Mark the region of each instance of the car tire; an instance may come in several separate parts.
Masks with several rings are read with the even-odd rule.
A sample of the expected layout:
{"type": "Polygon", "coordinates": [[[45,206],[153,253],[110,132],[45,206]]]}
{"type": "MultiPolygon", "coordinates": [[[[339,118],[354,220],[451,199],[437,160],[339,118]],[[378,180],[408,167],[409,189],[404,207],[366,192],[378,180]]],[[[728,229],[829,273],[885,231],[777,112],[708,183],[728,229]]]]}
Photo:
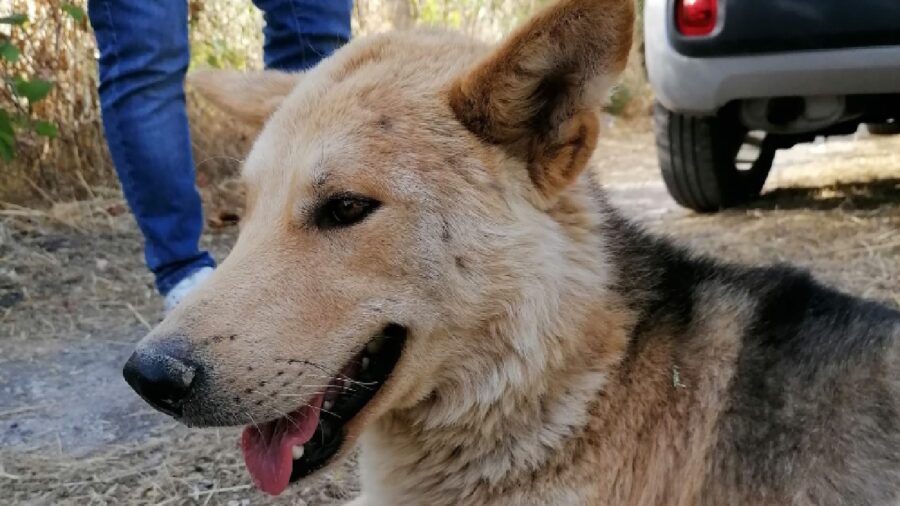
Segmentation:
{"type": "Polygon", "coordinates": [[[742,146],[750,139],[747,131],[736,119],[730,120],[722,116],[690,116],[670,111],[660,104],[656,104],[654,118],[657,149],[662,176],[669,193],[679,205],[700,212],[713,212],[746,203],[758,197],[774,160],[775,146],[767,137],[757,142],[758,155],[739,169],[737,158],[742,146]]]}

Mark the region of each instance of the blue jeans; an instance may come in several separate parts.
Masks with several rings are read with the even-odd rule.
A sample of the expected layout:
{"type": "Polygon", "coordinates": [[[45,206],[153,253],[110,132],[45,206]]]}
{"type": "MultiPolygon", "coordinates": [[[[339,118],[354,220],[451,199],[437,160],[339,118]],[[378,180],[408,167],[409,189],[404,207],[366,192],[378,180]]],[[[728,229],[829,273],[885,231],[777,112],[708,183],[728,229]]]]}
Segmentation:
{"type": "MultiPolygon", "coordinates": [[[[104,127],[110,152],[126,198],[144,238],[146,263],[155,276],[157,289],[164,295],[177,283],[201,267],[216,265],[209,253],[200,249],[198,244],[204,223],[200,198],[196,187],[183,84],[189,61],[187,0],[88,0],[89,16],[95,32],[99,51],[99,90],[104,127]]],[[[313,66],[350,39],[351,0],[254,0],[254,4],[264,11],[265,25],[264,59],[267,67],[285,70],[302,70],[313,66]]]]}

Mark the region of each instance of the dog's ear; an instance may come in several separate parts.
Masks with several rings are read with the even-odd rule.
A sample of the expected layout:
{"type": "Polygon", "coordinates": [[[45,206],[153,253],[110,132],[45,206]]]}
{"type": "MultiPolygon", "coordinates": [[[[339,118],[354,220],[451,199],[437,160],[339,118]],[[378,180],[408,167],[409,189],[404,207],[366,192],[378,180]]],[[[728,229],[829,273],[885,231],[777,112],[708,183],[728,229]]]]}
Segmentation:
{"type": "Polygon", "coordinates": [[[487,142],[502,146],[512,155],[526,162],[530,177],[539,192],[552,201],[559,191],[574,180],[586,165],[596,145],[598,130],[597,112],[611,83],[624,68],[631,44],[634,15],[633,0],[562,0],[542,11],[511,35],[496,49],[449,88],[450,105],[458,119],[472,132],[487,142]]]}
{"type": "Polygon", "coordinates": [[[224,111],[249,124],[260,127],[278,107],[282,101],[294,88],[302,75],[298,73],[288,73],[270,70],[247,72],[228,70],[202,70],[189,73],[186,81],[203,96],[224,111]]]}

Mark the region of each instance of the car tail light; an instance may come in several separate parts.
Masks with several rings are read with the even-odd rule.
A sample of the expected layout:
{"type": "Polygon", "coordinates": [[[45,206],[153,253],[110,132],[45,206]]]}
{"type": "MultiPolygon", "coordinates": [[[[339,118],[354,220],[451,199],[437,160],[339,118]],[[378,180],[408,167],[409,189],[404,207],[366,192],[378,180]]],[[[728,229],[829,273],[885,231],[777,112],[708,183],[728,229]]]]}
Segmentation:
{"type": "Polygon", "coordinates": [[[718,0],[676,0],[676,25],[680,33],[686,36],[703,36],[708,35],[713,32],[717,24],[718,6],[718,0]]]}

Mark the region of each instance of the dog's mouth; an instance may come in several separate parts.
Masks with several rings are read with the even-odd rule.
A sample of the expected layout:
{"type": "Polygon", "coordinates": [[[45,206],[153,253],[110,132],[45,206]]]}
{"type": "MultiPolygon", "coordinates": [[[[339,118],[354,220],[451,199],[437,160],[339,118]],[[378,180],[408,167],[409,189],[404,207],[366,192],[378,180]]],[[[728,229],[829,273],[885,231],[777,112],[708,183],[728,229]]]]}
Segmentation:
{"type": "Polygon", "coordinates": [[[248,426],[243,431],[241,444],[247,469],[258,488],[272,495],[280,494],[289,484],[326,466],[341,448],[346,436],[345,427],[373,398],[388,378],[399,360],[406,337],[406,331],[402,326],[391,324],[369,341],[364,349],[353,358],[322,392],[316,395],[306,404],[284,417],[248,426]]]}

